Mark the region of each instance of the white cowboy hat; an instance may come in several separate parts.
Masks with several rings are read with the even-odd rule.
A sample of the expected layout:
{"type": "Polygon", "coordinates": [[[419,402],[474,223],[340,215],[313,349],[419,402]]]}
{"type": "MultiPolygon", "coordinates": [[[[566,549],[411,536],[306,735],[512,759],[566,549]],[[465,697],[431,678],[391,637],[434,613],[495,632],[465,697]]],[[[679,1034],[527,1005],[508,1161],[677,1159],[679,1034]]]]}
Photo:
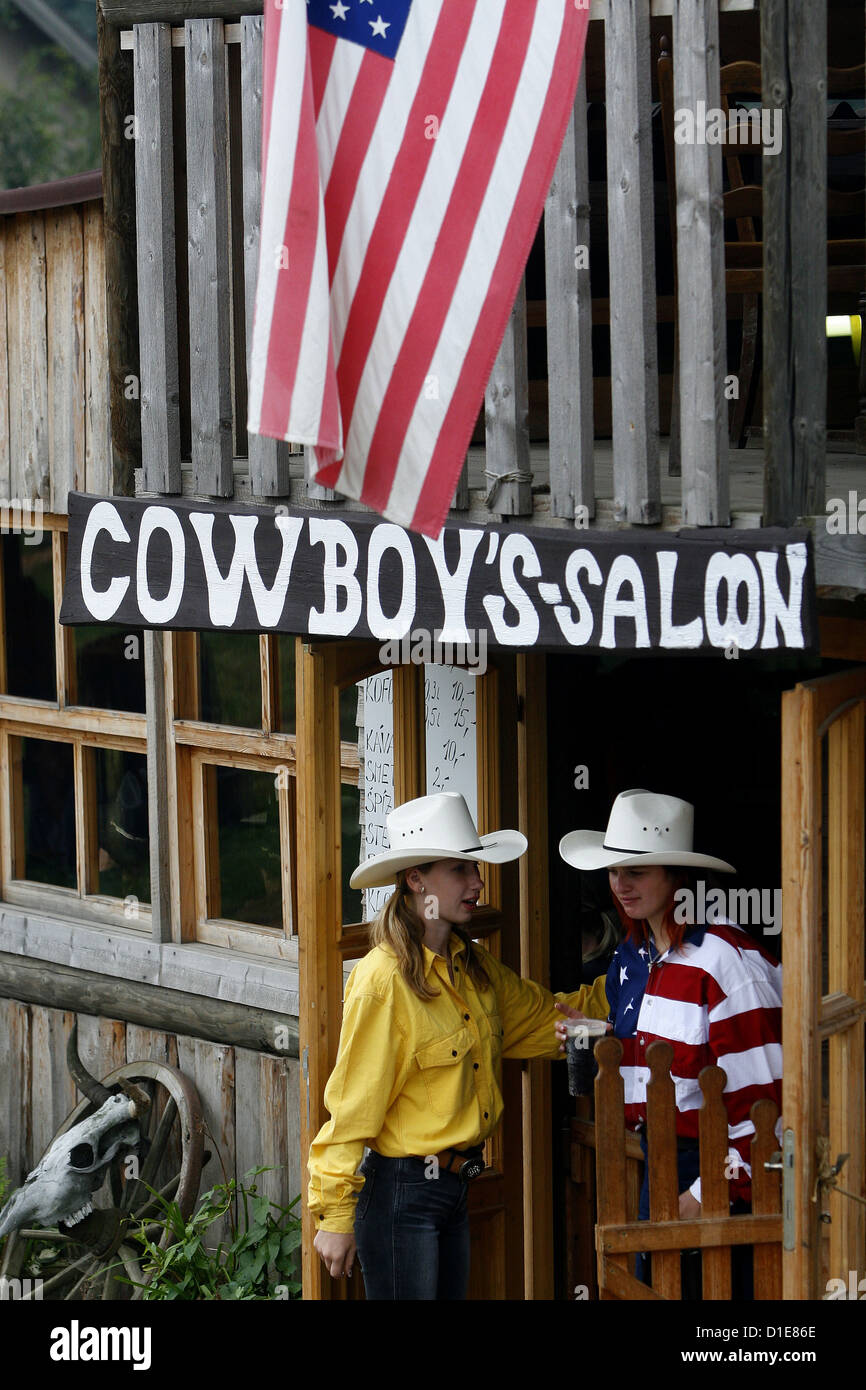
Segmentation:
{"type": "Polygon", "coordinates": [[[613,805],[605,833],[578,829],[567,834],[560,840],[559,851],[565,862],[581,870],[648,865],[699,867],[733,873],[736,869],[726,861],[692,851],[694,807],[682,799],[633,788],[618,795],[613,805]]]}
{"type": "Polygon", "coordinates": [[[350,882],[352,889],[388,886],[398,870],[442,859],[503,863],[516,859],[526,851],[528,842],[523,834],[512,830],[503,830],[479,836],[463,796],[457,793],[437,793],[406,802],[389,813],[386,822],[391,849],[367,858],[353,873],[350,882]]]}

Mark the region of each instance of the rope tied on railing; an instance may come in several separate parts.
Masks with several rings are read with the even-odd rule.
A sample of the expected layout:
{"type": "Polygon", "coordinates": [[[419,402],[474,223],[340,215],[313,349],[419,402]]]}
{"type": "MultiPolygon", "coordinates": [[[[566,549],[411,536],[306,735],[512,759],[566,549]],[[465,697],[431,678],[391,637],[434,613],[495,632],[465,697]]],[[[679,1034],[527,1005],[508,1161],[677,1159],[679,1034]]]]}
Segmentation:
{"type": "Polygon", "coordinates": [[[485,505],[489,508],[500,486],[506,483],[514,483],[531,485],[533,475],[530,471],[519,469],[499,474],[484,468],[484,477],[491,480],[485,499],[485,505]]]}

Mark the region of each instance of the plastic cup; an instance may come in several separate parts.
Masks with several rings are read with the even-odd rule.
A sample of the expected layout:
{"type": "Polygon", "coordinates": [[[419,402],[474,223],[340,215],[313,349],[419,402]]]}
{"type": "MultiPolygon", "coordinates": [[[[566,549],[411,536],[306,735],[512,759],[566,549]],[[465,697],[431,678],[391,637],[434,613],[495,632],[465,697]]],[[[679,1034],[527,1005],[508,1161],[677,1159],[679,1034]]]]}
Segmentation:
{"type": "Polygon", "coordinates": [[[566,1019],[566,1053],[570,1095],[579,1096],[591,1093],[596,1069],[593,1053],[595,1042],[607,1032],[607,1025],[603,1020],[593,1019],[566,1019]]]}

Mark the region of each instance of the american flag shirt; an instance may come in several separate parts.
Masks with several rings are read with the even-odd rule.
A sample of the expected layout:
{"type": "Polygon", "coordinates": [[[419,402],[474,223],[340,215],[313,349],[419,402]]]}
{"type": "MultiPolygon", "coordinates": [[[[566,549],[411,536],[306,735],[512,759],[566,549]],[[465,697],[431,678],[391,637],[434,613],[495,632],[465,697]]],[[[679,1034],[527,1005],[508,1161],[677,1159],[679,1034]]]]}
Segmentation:
{"type": "MultiPolygon", "coordinates": [[[[728,1116],[732,1199],[750,1199],[750,1145],[754,1130],[749,1111],[756,1100],[769,1096],[781,1110],[781,965],[741,928],[726,922],[689,929],[680,947],[658,954],[651,938],[640,947],[625,939],[619,946],[607,973],[606,988],[614,1034],[621,1039],[626,1125],[636,1130],[646,1123],[647,1050],[656,1039],[668,1041],[674,1049],[671,1072],[675,1087],[677,1136],[697,1140],[702,1093],[697,1079],[704,1066],[717,1064],[728,1076],[723,1094],[728,1116]]],[[[700,1180],[689,1189],[700,1200],[700,1180]]]]}

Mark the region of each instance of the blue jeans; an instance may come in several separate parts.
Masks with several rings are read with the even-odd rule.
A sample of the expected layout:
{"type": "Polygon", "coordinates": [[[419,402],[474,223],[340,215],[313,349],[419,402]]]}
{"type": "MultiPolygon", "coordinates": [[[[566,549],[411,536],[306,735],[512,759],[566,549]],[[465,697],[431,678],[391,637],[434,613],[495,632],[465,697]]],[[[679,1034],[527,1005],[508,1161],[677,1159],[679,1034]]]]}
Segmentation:
{"type": "Polygon", "coordinates": [[[367,1154],[361,1168],[365,1181],[356,1209],[355,1235],[366,1295],[369,1300],[461,1300],[466,1298],[469,1268],[468,1184],[453,1173],[441,1171],[437,1177],[426,1176],[431,1167],[422,1158],[388,1158],[371,1151],[367,1154]]]}

